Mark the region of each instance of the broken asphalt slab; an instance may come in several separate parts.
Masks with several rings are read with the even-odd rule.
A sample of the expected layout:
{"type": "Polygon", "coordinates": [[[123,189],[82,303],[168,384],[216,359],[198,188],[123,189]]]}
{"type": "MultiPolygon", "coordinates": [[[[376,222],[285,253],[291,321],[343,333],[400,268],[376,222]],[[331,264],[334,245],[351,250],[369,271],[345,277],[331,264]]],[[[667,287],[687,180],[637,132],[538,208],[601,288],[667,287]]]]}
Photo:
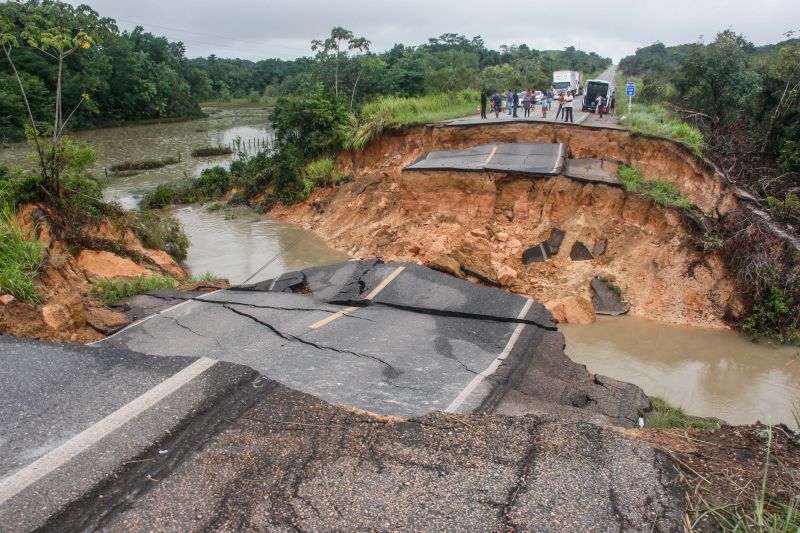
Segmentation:
{"type": "Polygon", "coordinates": [[[165,358],[149,356],[111,347],[98,348],[30,341],[0,335],[0,389],[4,392],[0,406],[0,531],[24,531],[38,527],[67,504],[116,471],[127,461],[135,459],[178,428],[220,404],[224,398],[237,398],[227,411],[217,413],[216,418],[236,415],[257,374],[248,368],[212,360],[181,357],[165,358]]]}
{"type": "Polygon", "coordinates": [[[196,453],[156,475],[163,458],[153,451],[56,518],[44,530],[129,532],[160,531],[364,531],[682,531],[683,493],[678,489],[676,472],[666,455],[646,444],[589,423],[545,416],[509,417],[436,413],[409,420],[380,417],[330,404],[266,380],[259,402],[216,434],[204,438],[196,453]]]}
{"type": "Polygon", "coordinates": [[[402,170],[407,171],[489,171],[549,176],[560,174],[564,166],[564,160],[568,147],[562,143],[493,143],[460,150],[435,151],[424,154],[413,163],[402,170]]]}
{"type": "Polygon", "coordinates": [[[571,362],[563,352],[564,342],[550,313],[538,302],[510,293],[469,283],[413,263],[388,263],[372,260],[347,262],[290,273],[255,285],[203,295],[141,321],[100,343],[152,354],[202,356],[248,365],[269,378],[332,403],[346,405],[385,415],[412,417],[436,411],[465,412],[493,412],[509,392],[516,391],[515,397],[543,402],[551,413],[574,403],[572,397],[591,398],[580,405],[588,416],[604,418],[606,422],[632,427],[649,402],[639,388],[625,383],[613,389],[594,382],[584,367],[571,362]]]}

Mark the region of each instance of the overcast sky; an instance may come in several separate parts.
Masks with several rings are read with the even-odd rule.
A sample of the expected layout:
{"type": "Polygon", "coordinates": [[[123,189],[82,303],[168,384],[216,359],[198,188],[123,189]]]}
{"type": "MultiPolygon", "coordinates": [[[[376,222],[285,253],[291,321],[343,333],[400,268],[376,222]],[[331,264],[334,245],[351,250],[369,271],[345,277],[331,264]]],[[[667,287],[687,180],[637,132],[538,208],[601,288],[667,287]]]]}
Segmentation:
{"type": "Polygon", "coordinates": [[[254,60],[275,57],[287,59],[310,54],[309,44],[312,39],[325,37],[333,26],[342,26],[372,41],[372,50],[378,52],[390,48],[396,43],[414,45],[426,42],[428,38],[446,33],[459,33],[469,37],[481,35],[489,48],[496,48],[503,44],[525,44],[536,49],[561,49],[570,45],[617,60],[658,40],[668,45],[694,42],[702,36],[707,42],[719,31],[730,28],[743,34],[757,45],[779,42],[787,30],[800,30],[800,0],[619,0],[562,2],[559,8],[553,0],[533,1],[411,0],[304,0],[300,1],[248,0],[94,0],[87,2],[102,15],[116,19],[121,30],[140,25],[152,33],[185,43],[188,57],[206,56],[213,53],[220,57],[237,57],[254,60]]]}

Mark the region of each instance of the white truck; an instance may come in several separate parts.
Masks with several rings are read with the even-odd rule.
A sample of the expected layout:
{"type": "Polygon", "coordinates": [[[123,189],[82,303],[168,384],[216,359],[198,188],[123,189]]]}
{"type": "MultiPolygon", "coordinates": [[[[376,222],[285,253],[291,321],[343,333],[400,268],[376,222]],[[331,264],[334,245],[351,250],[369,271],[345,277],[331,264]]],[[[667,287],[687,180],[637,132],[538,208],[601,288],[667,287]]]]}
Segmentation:
{"type": "Polygon", "coordinates": [[[553,87],[556,93],[567,91],[570,91],[577,95],[582,94],[583,90],[583,72],[579,71],[553,71],[553,87]]]}

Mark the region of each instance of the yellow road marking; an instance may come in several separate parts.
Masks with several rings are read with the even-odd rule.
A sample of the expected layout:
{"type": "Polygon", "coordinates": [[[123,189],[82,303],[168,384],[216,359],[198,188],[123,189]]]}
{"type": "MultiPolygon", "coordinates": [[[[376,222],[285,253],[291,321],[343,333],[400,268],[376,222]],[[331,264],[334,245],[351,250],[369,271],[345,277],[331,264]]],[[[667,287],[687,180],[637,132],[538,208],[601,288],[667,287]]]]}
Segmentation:
{"type": "MultiPolygon", "coordinates": [[[[366,296],[366,300],[372,300],[405,269],[404,265],[397,268],[366,296]]],[[[311,325],[309,329],[317,329],[333,321],[358,309],[358,307],[348,307],[341,310],[311,325]]]]}
{"type": "Polygon", "coordinates": [[[357,309],[357,307],[348,307],[331,315],[328,317],[315,323],[310,326],[311,329],[317,329],[325,325],[330,322],[339,318],[357,309]]]}
{"type": "Polygon", "coordinates": [[[483,163],[483,165],[488,165],[491,160],[495,154],[497,150],[497,145],[494,145],[492,149],[492,150],[487,158],[483,163]]]}

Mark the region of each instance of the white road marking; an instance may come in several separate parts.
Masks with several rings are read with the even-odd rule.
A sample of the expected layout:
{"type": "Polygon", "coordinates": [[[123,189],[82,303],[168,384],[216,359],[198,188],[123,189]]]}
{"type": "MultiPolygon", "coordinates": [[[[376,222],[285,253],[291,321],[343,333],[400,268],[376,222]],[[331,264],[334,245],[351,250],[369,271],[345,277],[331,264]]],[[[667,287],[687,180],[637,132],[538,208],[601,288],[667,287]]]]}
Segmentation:
{"type": "Polygon", "coordinates": [[[51,472],[55,470],[108,435],[171,394],[216,364],[215,360],[203,357],[183,369],[93,425],[4,480],[0,484],[0,505],[16,495],[51,472]]]}
{"type": "MultiPolygon", "coordinates": [[[[489,377],[496,372],[500,365],[508,356],[511,352],[519,338],[526,324],[522,323],[517,325],[512,334],[504,349],[486,369],[475,376],[469,383],[444,411],[450,413],[455,413],[484,379],[489,377]]],[[[534,301],[528,298],[527,301],[518,315],[517,319],[521,320],[526,316],[534,301]]]]}
{"type": "MultiPolygon", "coordinates": [[[[398,267],[377,286],[365,297],[368,300],[372,300],[405,269],[405,266],[398,267]]],[[[317,329],[349,313],[358,309],[358,307],[348,307],[341,310],[309,326],[310,329],[317,329]]]]}
{"type": "Polygon", "coordinates": [[[497,145],[494,145],[489,155],[483,163],[484,166],[489,164],[492,159],[494,156],[497,150],[497,145]]]}
{"type": "Polygon", "coordinates": [[[554,173],[557,171],[563,155],[563,152],[565,145],[564,143],[559,143],[559,150],[558,155],[556,159],[556,162],[553,168],[552,173],[554,173]]]}

